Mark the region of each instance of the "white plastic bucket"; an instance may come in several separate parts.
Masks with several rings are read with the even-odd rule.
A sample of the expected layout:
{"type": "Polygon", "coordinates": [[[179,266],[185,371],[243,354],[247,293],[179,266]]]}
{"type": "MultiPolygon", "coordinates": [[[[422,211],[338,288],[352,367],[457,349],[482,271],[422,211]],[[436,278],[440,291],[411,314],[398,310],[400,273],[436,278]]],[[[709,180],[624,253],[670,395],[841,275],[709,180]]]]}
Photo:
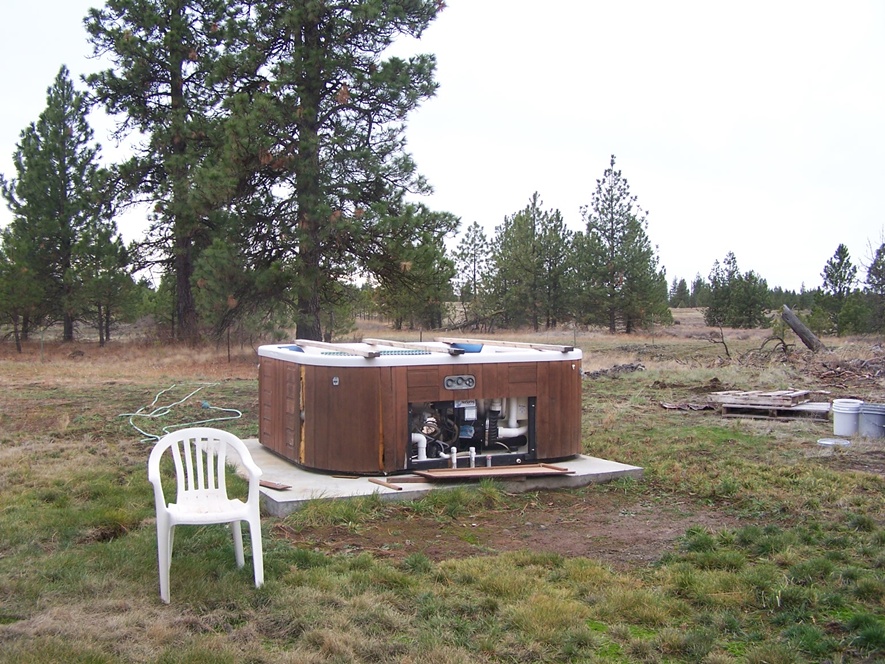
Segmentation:
{"type": "Polygon", "coordinates": [[[859,422],[859,417],[863,401],[856,399],[835,399],[832,404],[834,431],[835,436],[853,436],[858,432],[859,422]]]}
{"type": "Polygon", "coordinates": [[[865,403],[861,406],[858,423],[858,431],[862,436],[870,438],[880,438],[885,437],[885,405],[881,404],[865,403]]]}

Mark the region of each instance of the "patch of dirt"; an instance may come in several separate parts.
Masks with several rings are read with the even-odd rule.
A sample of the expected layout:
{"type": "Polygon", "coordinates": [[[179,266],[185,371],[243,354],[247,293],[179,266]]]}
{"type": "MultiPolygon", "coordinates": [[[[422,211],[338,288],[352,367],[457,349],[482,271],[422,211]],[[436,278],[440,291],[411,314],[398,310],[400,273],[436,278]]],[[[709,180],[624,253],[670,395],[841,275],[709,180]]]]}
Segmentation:
{"type": "Polygon", "coordinates": [[[849,452],[836,451],[825,457],[824,457],[826,465],[835,470],[864,472],[879,475],[885,477],[885,451],[879,450],[874,450],[870,451],[860,452],[855,453],[849,452]]]}
{"type": "Polygon", "coordinates": [[[537,493],[537,499],[521,509],[494,509],[454,518],[437,518],[416,515],[406,507],[400,507],[388,518],[356,527],[327,526],[297,531],[281,521],[275,528],[277,535],[290,539],[294,545],[328,553],[368,553],[398,561],[417,552],[435,561],[521,550],[556,553],[568,557],[588,557],[602,562],[621,572],[650,565],[677,545],[677,540],[693,525],[716,531],[739,524],[737,519],[708,507],[680,500],[665,504],[610,491],[580,495],[570,492],[549,491],[537,493]]]}

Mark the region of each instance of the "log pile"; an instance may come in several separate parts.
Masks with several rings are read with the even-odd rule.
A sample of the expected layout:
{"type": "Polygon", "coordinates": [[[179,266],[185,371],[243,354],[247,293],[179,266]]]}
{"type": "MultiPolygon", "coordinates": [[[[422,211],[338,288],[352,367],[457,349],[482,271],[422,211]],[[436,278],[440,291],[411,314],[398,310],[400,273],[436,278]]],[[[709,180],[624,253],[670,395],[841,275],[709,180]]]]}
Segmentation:
{"type": "Polygon", "coordinates": [[[846,388],[853,386],[879,382],[885,377],[885,358],[862,359],[857,358],[848,360],[828,359],[811,371],[820,380],[830,386],[846,388]]]}

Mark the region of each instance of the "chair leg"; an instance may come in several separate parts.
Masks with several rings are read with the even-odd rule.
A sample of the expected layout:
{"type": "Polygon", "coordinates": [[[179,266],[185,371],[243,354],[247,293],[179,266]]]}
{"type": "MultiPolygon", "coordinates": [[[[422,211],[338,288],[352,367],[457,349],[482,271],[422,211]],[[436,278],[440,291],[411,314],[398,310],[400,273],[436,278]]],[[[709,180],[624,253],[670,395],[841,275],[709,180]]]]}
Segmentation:
{"type": "Polygon", "coordinates": [[[170,603],[170,578],[171,560],[174,532],[174,526],[169,526],[167,522],[163,519],[157,519],[157,526],[158,558],[158,563],[160,587],[160,595],[163,602],[170,603]]]}
{"type": "Polygon", "coordinates": [[[262,538],[260,521],[256,518],[249,521],[251,543],[252,547],[253,562],[255,582],[255,587],[262,587],[264,580],[263,552],[262,543],[262,538]]]}
{"type": "Polygon", "coordinates": [[[241,521],[234,521],[229,524],[233,535],[236,563],[238,568],[242,568],[244,565],[244,551],[242,535],[241,521]]]}

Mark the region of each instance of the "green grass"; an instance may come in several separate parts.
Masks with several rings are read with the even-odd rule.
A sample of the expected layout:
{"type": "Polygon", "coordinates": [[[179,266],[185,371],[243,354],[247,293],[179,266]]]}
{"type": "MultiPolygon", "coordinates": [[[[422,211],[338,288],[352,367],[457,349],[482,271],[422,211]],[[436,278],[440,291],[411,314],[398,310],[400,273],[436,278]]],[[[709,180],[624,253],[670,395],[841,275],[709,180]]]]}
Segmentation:
{"type": "MultiPolygon", "coordinates": [[[[665,411],[658,402],[699,400],[697,389],[715,378],[735,389],[782,387],[790,372],[782,366],[709,368],[706,346],[695,351],[648,344],[628,351],[663,368],[585,383],[583,402],[586,452],[645,467],[645,477],[573,490],[592,506],[594,496],[615,492],[667,511],[685,503],[715,508],[731,525],[690,527],[654,564],[618,571],[596,560],[531,550],[458,557],[437,562],[418,552],[391,559],[369,552],[329,554],[297,539],[315,528],[333,527],[355,534],[381,524],[395,529],[397,519],[419,519],[442,527],[477,513],[505,515],[535,509],[538,495],[510,495],[493,482],[469,490],[433,491],[417,502],[395,506],[372,497],[346,501],[316,501],[285,519],[264,518],[265,587],[253,589],[250,563],[237,570],[229,531],[221,527],[182,528],[176,533],[171,606],[158,599],[153,498],[144,467],[150,448],[119,414],[144,406],[175,380],[51,385],[35,380],[1,396],[4,428],[0,447],[0,661],[5,662],[479,662],[801,662],[882,660],[885,656],[885,532],[882,477],[839,469],[808,453],[809,443],[826,431],[826,423],[725,421],[711,414],[665,411]],[[673,368],[677,358],[689,368],[673,368]]],[[[244,417],[227,427],[246,437],[257,433],[257,380],[231,379],[211,388],[210,403],[243,409],[244,417]]]]}

